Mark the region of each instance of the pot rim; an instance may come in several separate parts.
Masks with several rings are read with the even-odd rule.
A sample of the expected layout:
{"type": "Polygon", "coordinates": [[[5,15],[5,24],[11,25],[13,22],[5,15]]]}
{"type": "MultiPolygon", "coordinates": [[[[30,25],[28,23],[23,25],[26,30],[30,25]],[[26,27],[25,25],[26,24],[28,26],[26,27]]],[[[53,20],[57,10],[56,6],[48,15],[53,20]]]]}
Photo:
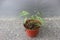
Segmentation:
{"type": "Polygon", "coordinates": [[[28,30],[35,31],[35,30],[39,30],[40,28],[36,29],[31,30],[33,29],[25,29],[28,30]]]}

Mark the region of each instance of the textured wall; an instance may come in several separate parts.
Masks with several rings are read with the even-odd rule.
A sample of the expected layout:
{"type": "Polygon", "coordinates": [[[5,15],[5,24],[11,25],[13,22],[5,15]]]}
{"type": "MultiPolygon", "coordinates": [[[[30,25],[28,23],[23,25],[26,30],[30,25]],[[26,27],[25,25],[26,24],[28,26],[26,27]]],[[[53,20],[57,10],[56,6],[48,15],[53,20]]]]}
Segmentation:
{"type": "Polygon", "coordinates": [[[38,11],[42,10],[40,11],[44,14],[41,14],[45,17],[54,16],[60,16],[60,2],[59,4],[60,1],[58,0],[0,0],[0,17],[17,17],[19,12],[19,11],[26,10],[30,12],[32,14],[34,14],[34,10],[38,11]]]}

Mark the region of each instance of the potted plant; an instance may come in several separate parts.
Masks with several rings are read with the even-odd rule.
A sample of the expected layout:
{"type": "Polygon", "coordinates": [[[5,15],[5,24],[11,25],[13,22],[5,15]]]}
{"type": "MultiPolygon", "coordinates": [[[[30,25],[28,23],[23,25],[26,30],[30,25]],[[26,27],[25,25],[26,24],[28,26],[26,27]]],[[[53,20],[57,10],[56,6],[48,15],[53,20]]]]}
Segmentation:
{"type": "Polygon", "coordinates": [[[26,29],[26,31],[25,31],[27,35],[31,37],[35,37],[39,32],[39,29],[43,23],[43,19],[39,16],[41,14],[38,12],[34,15],[33,15],[28,18],[27,15],[31,14],[30,13],[26,11],[22,11],[21,13],[20,11],[20,15],[26,18],[24,18],[24,23],[23,24],[26,29]]]}

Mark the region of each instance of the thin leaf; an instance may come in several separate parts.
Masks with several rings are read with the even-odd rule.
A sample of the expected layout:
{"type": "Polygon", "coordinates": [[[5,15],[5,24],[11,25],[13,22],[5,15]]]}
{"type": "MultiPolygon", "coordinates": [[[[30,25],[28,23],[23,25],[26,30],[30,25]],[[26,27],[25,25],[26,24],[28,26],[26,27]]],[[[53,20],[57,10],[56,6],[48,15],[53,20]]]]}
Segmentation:
{"type": "Polygon", "coordinates": [[[42,23],[43,25],[45,22],[43,18],[39,17],[39,19],[42,23]]]}
{"type": "Polygon", "coordinates": [[[36,15],[36,19],[41,21],[42,24],[45,23],[44,19],[36,15]]]}
{"type": "Polygon", "coordinates": [[[31,19],[34,19],[34,16],[32,14],[31,19]]]}
{"type": "Polygon", "coordinates": [[[29,12],[25,11],[24,11],[20,12],[20,14],[21,16],[25,16],[29,14],[29,12]]]}
{"type": "Polygon", "coordinates": [[[25,23],[27,19],[27,17],[25,17],[24,22],[25,23]]]}

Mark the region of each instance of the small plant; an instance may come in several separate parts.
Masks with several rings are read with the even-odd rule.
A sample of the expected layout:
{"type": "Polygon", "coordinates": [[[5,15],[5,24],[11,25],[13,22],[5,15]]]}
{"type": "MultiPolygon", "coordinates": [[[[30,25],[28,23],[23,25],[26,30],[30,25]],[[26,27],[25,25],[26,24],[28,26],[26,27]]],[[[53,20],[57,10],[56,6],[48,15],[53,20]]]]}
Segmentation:
{"type": "Polygon", "coordinates": [[[23,18],[24,16],[24,26],[26,29],[26,31],[25,31],[27,35],[31,37],[35,37],[39,32],[39,29],[44,22],[42,18],[40,17],[40,13],[38,11],[35,15],[31,15],[28,19],[27,15],[28,17],[30,14],[30,13],[26,11],[22,11],[20,14],[23,18]]]}
{"type": "Polygon", "coordinates": [[[38,12],[34,15],[33,15],[28,18],[27,15],[30,15],[30,13],[26,11],[22,11],[21,13],[20,11],[20,15],[24,17],[24,27],[27,29],[34,30],[40,28],[40,27],[44,21],[43,20],[39,15],[41,14],[38,12]]]}

